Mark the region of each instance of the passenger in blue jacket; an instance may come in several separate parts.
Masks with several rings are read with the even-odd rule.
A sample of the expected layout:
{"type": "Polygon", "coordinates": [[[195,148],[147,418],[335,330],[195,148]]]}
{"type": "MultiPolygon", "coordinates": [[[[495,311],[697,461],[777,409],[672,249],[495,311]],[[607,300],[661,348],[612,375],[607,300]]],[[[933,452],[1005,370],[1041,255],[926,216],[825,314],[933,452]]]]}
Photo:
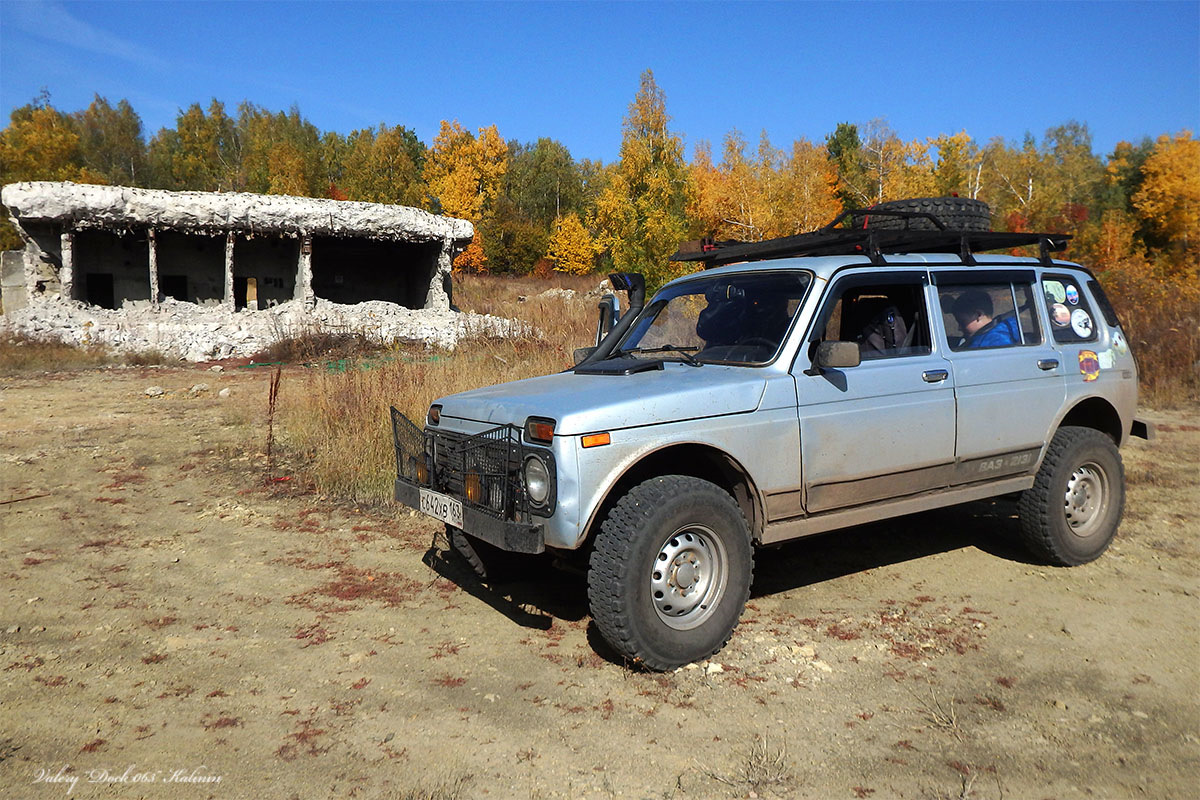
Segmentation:
{"type": "Polygon", "coordinates": [[[962,332],[964,339],[961,348],[985,348],[1010,346],[1021,343],[1021,335],[1015,315],[1007,314],[997,319],[993,319],[993,304],[989,295],[981,290],[966,290],[956,299],[952,307],[952,312],[962,332]]]}

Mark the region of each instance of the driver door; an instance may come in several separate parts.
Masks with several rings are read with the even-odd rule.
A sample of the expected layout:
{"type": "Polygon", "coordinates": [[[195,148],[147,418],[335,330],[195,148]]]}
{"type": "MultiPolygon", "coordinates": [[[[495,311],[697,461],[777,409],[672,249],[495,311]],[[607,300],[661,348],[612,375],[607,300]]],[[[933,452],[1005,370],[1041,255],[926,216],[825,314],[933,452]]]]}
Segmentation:
{"type": "Polygon", "coordinates": [[[807,353],[802,352],[794,368],[800,429],[801,465],[805,509],[808,515],[946,487],[953,473],[955,445],[955,404],[953,375],[946,360],[934,348],[930,325],[928,275],[925,270],[871,270],[841,275],[830,290],[807,338],[807,353]],[[852,368],[815,370],[810,363],[817,344],[826,340],[860,341],[861,365],[852,368]]]}

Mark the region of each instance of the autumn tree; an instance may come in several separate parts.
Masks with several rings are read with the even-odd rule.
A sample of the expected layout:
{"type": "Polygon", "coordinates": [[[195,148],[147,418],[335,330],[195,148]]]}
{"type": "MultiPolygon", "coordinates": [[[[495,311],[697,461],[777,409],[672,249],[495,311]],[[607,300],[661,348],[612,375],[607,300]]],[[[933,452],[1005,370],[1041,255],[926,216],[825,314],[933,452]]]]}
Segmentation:
{"type": "Polygon", "coordinates": [[[1165,245],[1174,244],[1186,249],[1200,245],[1200,141],[1193,138],[1190,131],[1184,131],[1174,137],[1167,135],[1160,136],[1142,167],[1142,178],[1140,186],[1132,198],[1133,205],[1153,236],[1165,245]]]}
{"type": "Polygon", "coordinates": [[[775,236],[786,236],[811,231],[833,220],[844,209],[837,190],[838,179],[835,166],[831,163],[826,150],[805,139],[794,141],[791,152],[781,169],[776,198],[772,200],[773,230],[775,236]]]}
{"type": "Polygon", "coordinates": [[[929,145],[937,152],[932,169],[933,191],[936,196],[948,196],[953,195],[979,199],[982,188],[983,153],[969,134],[965,130],[955,134],[942,134],[930,140],[929,145]]]}
{"type": "Polygon", "coordinates": [[[477,225],[476,237],[464,252],[456,258],[455,267],[462,270],[479,271],[484,269],[486,258],[481,239],[481,229],[501,188],[501,182],[508,165],[508,151],[495,126],[478,129],[478,138],[456,122],[443,121],[427,160],[426,179],[433,208],[436,212],[470,220],[477,225]]]}
{"type": "Polygon", "coordinates": [[[593,270],[595,265],[596,246],[592,237],[577,215],[570,213],[560,218],[557,222],[550,240],[546,257],[553,262],[556,271],[577,275],[587,274],[593,270]]]}
{"type": "Polygon", "coordinates": [[[681,137],[669,130],[664,92],[656,85],[652,71],[642,73],[640,87],[624,120],[620,157],[609,184],[598,200],[595,216],[601,246],[609,252],[616,269],[644,273],[651,288],[661,285],[677,271],[667,261],[686,235],[688,226],[686,215],[690,189],[681,137]]]}
{"type": "MultiPolygon", "coordinates": [[[[47,180],[57,181],[66,180],[88,183],[105,183],[104,177],[83,165],[80,150],[80,140],[69,116],[51,107],[47,93],[36,100],[14,110],[10,116],[10,123],[0,134],[0,185],[18,181],[47,180]]],[[[0,216],[0,249],[13,249],[21,247],[22,243],[16,231],[8,222],[7,209],[0,216]]]]}

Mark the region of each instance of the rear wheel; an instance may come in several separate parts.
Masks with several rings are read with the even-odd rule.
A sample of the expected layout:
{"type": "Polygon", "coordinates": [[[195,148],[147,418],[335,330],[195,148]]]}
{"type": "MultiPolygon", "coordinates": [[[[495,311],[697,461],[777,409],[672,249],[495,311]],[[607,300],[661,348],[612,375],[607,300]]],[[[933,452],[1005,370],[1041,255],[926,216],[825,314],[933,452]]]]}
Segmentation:
{"type": "Polygon", "coordinates": [[[1119,451],[1108,436],[1094,429],[1068,426],[1058,430],[1051,442],[1032,488],[1023,493],[1019,503],[1022,537],[1031,552],[1050,563],[1062,566],[1080,565],[1096,559],[1105,551],[1115,535],[1123,513],[1124,497],[1124,473],[1119,451]]]}
{"type": "Polygon", "coordinates": [[[618,502],[601,526],[589,564],[588,591],[591,613],[603,637],[622,655],[653,670],[666,670],[713,655],[727,643],[748,598],[754,564],[748,523],[731,496],[713,483],[686,476],[663,476],[637,485],[618,502]]]}
{"type": "MultiPolygon", "coordinates": [[[[963,231],[989,231],[991,227],[990,209],[987,203],[969,198],[949,197],[918,198],[884,202],[871,207],[871,211],[919,212],[934,215],[948,230],[963,231]]],[[[924,217],[907,218],[869,215],[866,219],[866,227],[879,230],[918,230],[923,231],[940,230],[936,224],[924,217]]]]}

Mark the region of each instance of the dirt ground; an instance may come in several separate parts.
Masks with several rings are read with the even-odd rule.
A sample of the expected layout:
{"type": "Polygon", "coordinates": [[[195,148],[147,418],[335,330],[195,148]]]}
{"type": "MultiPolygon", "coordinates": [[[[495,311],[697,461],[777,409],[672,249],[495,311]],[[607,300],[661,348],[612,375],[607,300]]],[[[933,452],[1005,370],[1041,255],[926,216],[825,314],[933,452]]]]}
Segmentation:
{"type": "Polygon", "coordinates": [[[1200,617],[1198,613],[1200,412],[1147,412],[1161,426],[1158,442],[1134,442],[1124,450],[1130,483],[1125,523],[1111,551],[1091,566],[1060,570],[1030,562],[1018,546],[1011,502],[981,503],[842,532],[759,553],[753,597],[731,644],[710,662],[664,675],[635,673],[614,661],[589,624],[583,576],[554,571],[489,592],[449,559],[435,523],[402,510],[360,508],[308,495],[292,480],[264,481],[266,371],[228,367],[220,373],[199,369],[120,369],[0,379],[0,796],[19,798],[313,798],[797,797],[808,798],[1186,798],[1200,785],[1200,617]]]}

